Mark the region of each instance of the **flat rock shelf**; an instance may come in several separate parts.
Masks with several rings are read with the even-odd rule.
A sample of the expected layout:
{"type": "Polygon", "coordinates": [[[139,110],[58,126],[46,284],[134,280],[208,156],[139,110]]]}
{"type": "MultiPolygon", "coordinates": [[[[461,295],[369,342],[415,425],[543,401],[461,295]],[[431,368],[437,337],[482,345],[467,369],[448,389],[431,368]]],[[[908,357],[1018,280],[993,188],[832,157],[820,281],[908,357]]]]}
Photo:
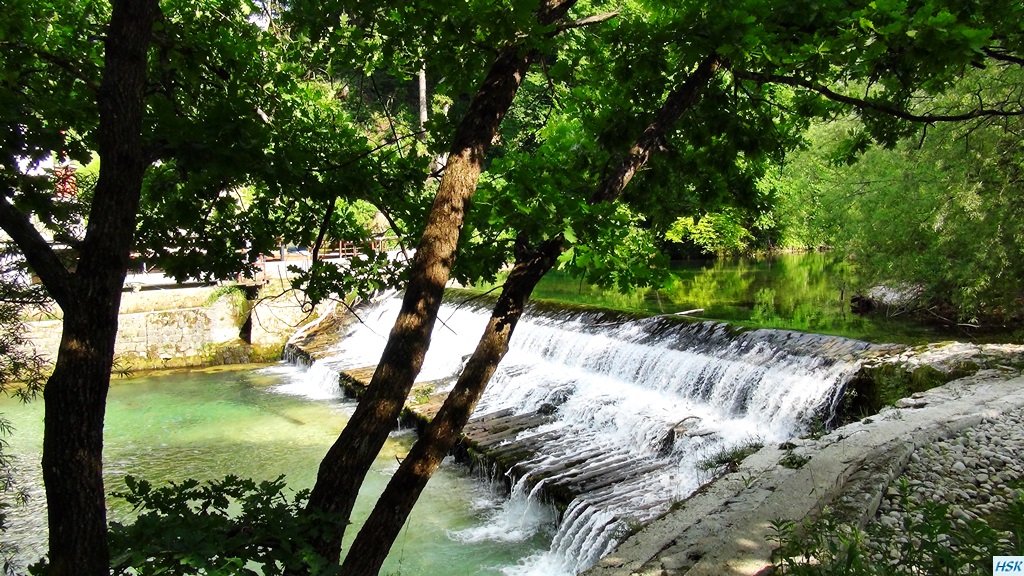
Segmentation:
{"type": "Polygon", "coordinates": [[[951,501],[957,519],[981,517],[1007,498],[1005,482],[1018,479],[1019,466],[1002,466],[1007,459],[1017,459],[1024,451],[1024,434],[1018,414],[1024,407],[1024,378],[1007,371],[987,370],[910,397],[872,417],[839,428],[820,438],[796,441],[787,446],[768,446],[744,460],[735,471],[724,475],[628,539],[587,572],[586,576],[758,575],[770,565],[772,522],[816,517],[827,506],[842,513],[849,522],[862,526],[870,522],[898,522],[903,512],[894,505],[901,476],[917,485],[914,498],[934,498],[937,493],[975,492],[975,498],[951,501]],[[785,456],[796,455],[799,466],[785,466],[785,456]],[[936,479],[936,469],[952,471],[936,479]],[[997,459],[1001,465],[998,471],[993,463],[997,459]],[[976,497],[988,490],[985,498],[976,497]]]}

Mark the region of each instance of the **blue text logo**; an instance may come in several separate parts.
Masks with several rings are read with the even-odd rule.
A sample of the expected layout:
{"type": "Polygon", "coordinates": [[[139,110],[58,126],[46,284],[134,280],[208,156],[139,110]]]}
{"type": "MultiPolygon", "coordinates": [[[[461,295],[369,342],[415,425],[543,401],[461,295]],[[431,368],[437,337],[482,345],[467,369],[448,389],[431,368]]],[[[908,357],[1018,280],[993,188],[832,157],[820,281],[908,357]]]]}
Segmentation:
{"type": "Polygon", "coordinates": [[[995,556],[993,559],[993,574],[1017,574],[1024,575],[1024,556],[995,556]]]}

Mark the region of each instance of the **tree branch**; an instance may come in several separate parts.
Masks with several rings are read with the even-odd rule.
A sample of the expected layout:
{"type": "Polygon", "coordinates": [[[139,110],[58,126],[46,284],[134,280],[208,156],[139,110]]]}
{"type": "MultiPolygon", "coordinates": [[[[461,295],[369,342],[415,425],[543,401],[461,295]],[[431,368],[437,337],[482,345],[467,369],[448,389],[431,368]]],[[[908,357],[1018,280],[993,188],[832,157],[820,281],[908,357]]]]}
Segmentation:
{"type": "Polygon", "coordinates": [[[29,46],[16,42],[0,42],[0,46],[13,49],[24,50],[32,53],[42,60],[58,67],[70,73],[71,75],[85,84],[93,91],[98,91],[99,85],[96,80],[86,75],[83,71],[79,69],[70,61],[54,54],[29,46]]]}
{"type": "Polygon", "coordinates": [[[336,196],[330,199],[320,228],[312,250],[311,259],[315,263],[319,257],[319,252],[322,247],[326,232],[335,209],[335,205],[337,198],[336,196]]]}
{"type": "Polygon", "coordinates": [[[554,24],[567,14],[570,9],[579,1],[577,0],[548,0],[543,2],[541,7],[537,12],[537,22],[543,26],[554,24]]]}
{"type": "Polygon", "coordinates": [[[11,238],[21,251],[29,265],[38,276],[52,297],[64,309],[73,303],[73,276],[64,266],[49,244],[29,221],[28,217],[16,208],[6,196],[0,195],[0,226],[11,238]]]}
{"type": "Polygon", "coordinates": [[[391,227],[395,232],[398,239],[399,246],[403,255],[407,261],[411,259],[406,246],[403,240],[404,234],[399,226],[387,210],[377,205],[378,209],[388,222],[391,227]]]}
{"type": "Polygon", "coordinates": [[[55,55],[38,49],[36,53],[41,59],[57,66],[63,69],[85,84],[94,92],[99,91],[99,85],[95,80],[90,78],[80,70],[74,67],[71,62],[55,55]]]}
{"type": "Polygon", "coordinates": [[[991,48],[984,48],[983,51],[988,57],[998,61],[1024,66],[1024,58],[1017,56],[1015,56],[1005,51],[991,48]]]}
{"type": "Polygon", "coordinates": [[[862,110],[868,110],[885,114],[901,119],[913,122],[955,122],[987,117],[1005,117],[1024,116],[1024,108],[1017,110],[1009,110],[991,109],[980,107],[974,110],[958,114],[917,114],[887,104],[866,99],[839,94],[826,86],[796,77],[761,73],[744,70],[732,70],[733,75],[738,79],[751,81],[760,84],[782,84],[807,89],[835,102],[849,105],[862,110]]]}
{"type": "Polygon", "coordinates": [[[590,16],[576,20],[562,23],[557,26],[555,32],[560,33],[567,30],[583,27],[594,24],[605,22],[614,18],[620,14],[620,10],[616,10],[590,16]]]}
{"type": "Polygon", "coordinates": [[[417,137],[421,134],[426,133],[426,131],[417,131],[390,139],[375,147],[357,155],[343,162],[329,164],[325,163],[321,163],[322,167],[318,168],[308,168],[309,171],[315,173],[322,173],[341,169],[345,168],[390,146],[395,145],[403,140],[417,137]]]}
{"type": "Polygon", "coordinates": [[[401,145],[401,140],[397,132],[397,128],[393,119],[387,103],[385,102],[381,93],[373,76],[371,76],[370,79],[373,90],[384,112],[392,133],[393,138],[392,142],[396,145],[396,149],[400,158],[404,157],[401,145]]]}

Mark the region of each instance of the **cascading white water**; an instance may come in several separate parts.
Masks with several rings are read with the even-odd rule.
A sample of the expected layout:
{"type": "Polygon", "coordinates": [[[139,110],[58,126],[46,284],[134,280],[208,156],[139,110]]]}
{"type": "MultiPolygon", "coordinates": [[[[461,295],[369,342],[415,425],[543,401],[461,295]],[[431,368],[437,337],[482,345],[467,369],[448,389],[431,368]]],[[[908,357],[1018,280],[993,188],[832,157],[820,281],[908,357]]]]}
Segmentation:
{"type": "Polygon", "coordinates": [[[315,362],[307,370],[300,372],[282,367],[265,369],[269,372],[276,372],[288,378],[285,383],[275,386],[273,390],[279,393],[305,397],[316,400],[324,400],[343,397],[342,391],[339,386],[339,372],[328,364],[323,362],[315,362]]]}
{"type": "MultiPolygon", "coordinates": [[[[401,304],[400,297],[390,297],[357,310],[360,321],[352,323],[324,358],[318,359],[313,365],[326,364],[338,371],[375,365],[381,357],[391,329],[397,317],[401,304]]],[[[486,323],[486,316],[481,313],[456,309],[446,305],[439,314],[432,334],[431,345],[417,381],[439,380],[452,376],[461,368],[463,357],[471,353],[486,323]]]]}
{"type": "MultiPolygon", "coordinates": [[[[549,552],[504,570],[510,574],[577,574],[611,550],[632,526],[650,521],[693,492],[715,473],[698,465],[713,455],[751,442],[772,443],[783,441],[804,430],[815,416],[834,405],[845,381],[856,369],[855,353],[870,346],[862,342],[782,331],[761,330],[737,333],[725,325],[709,323],[687,324],[667,318],[630,319],[580,312],[553,314],[528,314],[520,321],[510,347],[477,410],[478,415],[504,410],[529,415],[543,406],[554,411],[550,422],[520,435],[537,437],[534,456],[511,472],[519,482],[502,514],[521,515],[540,492],[555,486],[570,487],[575,497],[564,513],[549,552]]],[[[488,316],[489,310],[444,305],[420,380],[453,379],[474,347],[488,316]]],[[[392,298],[362,312],[362,323],[353,324],[327,357],[317,362],[338,370],[376,364],[401,302],[392,298]]],[[[452,535],[464,541],[508,537],[510,517],[492,522],[505,528],[497,531],[480,530],[452,535]]]]}

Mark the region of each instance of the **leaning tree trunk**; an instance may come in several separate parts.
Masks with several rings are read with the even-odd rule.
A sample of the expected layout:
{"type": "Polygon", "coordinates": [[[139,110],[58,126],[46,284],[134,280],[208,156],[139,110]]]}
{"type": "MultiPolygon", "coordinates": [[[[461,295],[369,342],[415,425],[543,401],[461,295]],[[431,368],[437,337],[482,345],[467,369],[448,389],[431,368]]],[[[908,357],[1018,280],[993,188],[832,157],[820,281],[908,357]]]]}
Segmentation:
{"type": "MultiPolygon", "coordinates": [[[[391,479],[352,545],[352,552],[345,558],[342,573],[348,576],[371,576],[376,575],[424,487],[444,457],[455,444],[494,372],[507,351],[511,335],[536,284],[555,264],[564,247],[563,239],[559,237],[543,243],[536,251],[527,251],[517,242],[516,263],[505,284],[478,345],[448,397],[391,479]]],[[[655,118],[620,162],[602,181],[591,200],[612,202],[619,197],[635,172],[644,165],[682,115],[694,105],[719,66],[719,57],[712,55],[705,59],[684,83],[670,93],[655,118]]]]}
{"type": "MultiPolygon", "coordinates": [[[[530,64],[530,53],[522,45],[514,44],[501,49],[455,134],[445,171],[414,258],[401,309],[376,370],[364,395],[348,423],[321,463],[317,479],[306,508],[306,513],[330,518],[335,530],[318,530],[310,536],[315,550],[332,563],[339,559],[342,538],[364,478],[398,417],[421,366],[430,340],[430,336],[455,257],[465,211],[475,190],[486,154],[530,64]]],[[[544,0],[536,15],[540,24],[552,24],[565,15],[577,0],[544,0]]]]}
{"type": "MultiPolygon", "coordinates": [[[[109,574],[106,515],[102,473],[102,443],[106,396],[110,378],[121,291],[127,269],[145,167],[142,151],[143,91],[150,34],[158,11],[158,0],[120,0],[113,3],[111,21],[106,36],[103,75],[98,95],[100,172],[90,212],[88,227],[74,275],[49,278],[64,285],[55,287],[64,313],[64,328],[55,368],[44,389],[45,415],[42,468],[47,497],[49,534],[49,575],[101,576],[109,574]]],[[[26,252],[30,263],[35,259],[26,252]]]]}
{"type": "Polygon", "coordinates": [[[562,251],[563,243],[561,237],[544,243],[535,251],[517,243],[517,259],[477,347],[443,405],[391,479],[380,499],[354,541],[342,567],[342,573],[348,576],[373,576],[377,574],[411,510],[429,479],[456,442],[497,366],[507,351],[509,339],[536,284],[555,264],[562,251]]]}
{"type": "Polygon", "coordinates": [[[615,201],[638,170],[646,164],[653,152],[659,148],[668,132],[685,112],[696,103],[701,93],[721,65],[721,58],[716,54],[711,54],[703,60],[682,85],[678,86],[669,94],[652,122],[644,131],[613,171],[606,176],[591,199],[592,203],[615,201]]]}
{"type": "Polygon", "coordinates": [[[402,307],[379,363],[365,394],[348,423],[321,463],[316,483],[307,506],[308,513],[325,513],[338,520],[336,530],[324,530],[315,545],[319,553],[334,562],[339,559],[341,538],[363,480],[398,417],[425,356],[433,326],[454,259],[467,203],[475,191],[484,157],[503,117],[510,105],[528,67],[528,56],[516,46],[503,50],[498,56],[458,130],[443,178],[415,256],[402,307]]]}

